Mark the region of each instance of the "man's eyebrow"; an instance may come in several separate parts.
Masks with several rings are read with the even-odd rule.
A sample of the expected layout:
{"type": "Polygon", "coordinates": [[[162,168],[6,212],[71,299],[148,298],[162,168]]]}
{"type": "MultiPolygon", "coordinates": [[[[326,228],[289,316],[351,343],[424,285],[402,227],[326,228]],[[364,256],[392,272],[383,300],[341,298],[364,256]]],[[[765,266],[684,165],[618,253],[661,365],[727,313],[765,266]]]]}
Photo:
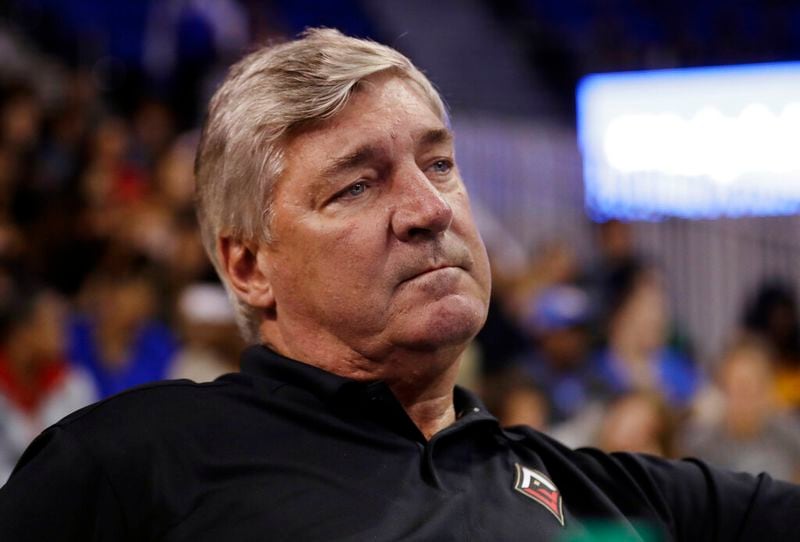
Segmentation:
{"type": "Polygon", "coordinates": [[[427,147],[442,144],[450,144],[454,141],[454,136],[452,132],[445,128],[438,128],[426,131],[420,138],[418,142],[418,147],[427,147]]]}
{"type": "MultiPolygon", "coordinates": [[[[357,148],[353,151],[335,159],[330,165],[323,170],[322,175],[323,178],[331,178],[344,172],[356,169],[366,164],[374,161],[381,153],[375,146],[367,144],[357,148]]],[[[445,128],[438,128],[425,131],[419,139],[417,143],[417,148],[429,147],[440,144],[450,144],[454,139],[452,132],[445,128]]]]}
{"type": "Polygon", "coordinates": [[[322,175],[323,178],[329,178],[341,173],[360,167],[374,160],[378,154],[377,149],[371,145],[364,145],[351,152],[335,159],[332,164],[325,168],[322,175]]]}

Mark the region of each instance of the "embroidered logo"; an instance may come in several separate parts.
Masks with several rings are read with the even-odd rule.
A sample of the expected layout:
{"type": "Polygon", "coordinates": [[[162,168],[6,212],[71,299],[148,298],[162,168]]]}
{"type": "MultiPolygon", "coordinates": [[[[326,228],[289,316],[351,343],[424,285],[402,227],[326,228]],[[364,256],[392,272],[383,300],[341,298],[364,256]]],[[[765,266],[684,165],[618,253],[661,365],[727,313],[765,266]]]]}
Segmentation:
{"type": "Polygon", "coordinates": [[[526,496],[532,499],[543,506],[554,515],[561,525],[565,525],[562,500],[560,492],[552,481],[544,474],[536,470],[528,468],[515,463],[516,471],[516,477],[514,489],[526,496]]]}

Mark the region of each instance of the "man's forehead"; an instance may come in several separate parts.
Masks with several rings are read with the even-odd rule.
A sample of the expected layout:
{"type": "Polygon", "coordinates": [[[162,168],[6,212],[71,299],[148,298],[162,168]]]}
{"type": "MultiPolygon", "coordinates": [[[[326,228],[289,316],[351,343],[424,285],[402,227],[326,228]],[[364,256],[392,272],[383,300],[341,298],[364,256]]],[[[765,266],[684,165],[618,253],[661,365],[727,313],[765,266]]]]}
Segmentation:
{"type": "Polygon", "coordinates": [[[368,117],[373,117],[372,122],[385,121],[389,124],[406,123],[410,121],[423,121],[444,125],[437,110],[416,82],[390,73],[379,73],[362,80],[354,87],[344,107],[324,123],[333,128],[368,117]]]}
{"type": "Polygon", "coordinates": [[[292,151],[304,154],[315,154],[316,162],[324,161],[326,168],[334,163],[342,164],[353,161],[370,153],[387,152],[396,145],[410,145],[416,150],[431,146],[452,144],[454,137],[452,133],[414,84],[400,77],[383,77],[375,80],[368,79],[351,97],[347,105],[335,115],[322,121],[302,127],[293,134],[287,146],[292,151]]]}
{"type": "Polygon", "coordinates": [[[342,141],[341,145],[337,146],[329,156],[338,157],[350,156],[366,149],[378,150],[387,145],[391,146],[400,138],[407,138],[406,142],[410,144],[416,152],[435,146],[452,145],[454,138],[453,134],[447,127],[430,125],[411,130],[390,130],[385,132],[365,133],[362,138],[357,137],[348,141],[342,141]]]}

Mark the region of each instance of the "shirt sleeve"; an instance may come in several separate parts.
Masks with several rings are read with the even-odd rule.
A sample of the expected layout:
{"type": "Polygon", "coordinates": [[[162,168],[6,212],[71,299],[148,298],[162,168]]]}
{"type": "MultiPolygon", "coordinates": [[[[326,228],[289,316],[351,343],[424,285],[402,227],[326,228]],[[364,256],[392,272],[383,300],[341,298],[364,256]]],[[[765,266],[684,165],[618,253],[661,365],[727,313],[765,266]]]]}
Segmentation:
{"type": "Polygon", "coordinates": [[[0,490],[0,540],[100,542],[126,540],[124,523],[120,506],[106,475],[74,436],[64,429],[54,426],[44,432],[26,450],[7,483],[0,490]]]}
{"type": "Polygon", "coordinates": [[[669,512],[672,533],[675,540],[692,540],[758,542],[800,541],[800,486],[775,480],[766,474],[755,476],[718,469],[697,460],[668,461],[652,457],[627,454],[613,454],[642,485],[644,490],[663,503],[669,512]]]}

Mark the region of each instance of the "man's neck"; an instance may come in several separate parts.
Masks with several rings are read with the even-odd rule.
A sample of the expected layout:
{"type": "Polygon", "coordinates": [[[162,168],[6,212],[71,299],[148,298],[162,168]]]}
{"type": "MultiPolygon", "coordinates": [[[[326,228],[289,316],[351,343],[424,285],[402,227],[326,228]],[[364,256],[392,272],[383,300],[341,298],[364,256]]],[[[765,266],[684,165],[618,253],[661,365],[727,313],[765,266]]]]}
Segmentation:
{"type": "Polygon", "coordinates": [[[383,352],[378,356],[367,356],[350,350],[302,348],[306,345],[280,343],[264,341],[270,348],[288,357],[317,367],[337,375],[359,381],[369,381],[380,380],[386,383],[411,419],[426,439],[430,439],[433,435],[455,421],[455,408],[453,402],[453,391],[459,368],[459,359],[464,346],[444,348],[439,351],[399,351],[383,352]]]}
{"type": "Polygon", "coordinates": [[[426,439],[430,440],[435,434],[455,422],[456,418],[453,400],[452,386],[448,392],[424,399],[407,397],[397,392],[393,388],[392,390],[408,415],[426,439]]]}
{"type": "Polygon", "coordinates": [[[455,407],[453,401],[453,392],[460,364],[457,357],[454,362],[436,374],[428,374],[422,379],[425,385],[421,387],[416,380],[388,380],[387,384],[408,415],[427,440],[440,431],[455,422],[456,418],[455,407]]]}

